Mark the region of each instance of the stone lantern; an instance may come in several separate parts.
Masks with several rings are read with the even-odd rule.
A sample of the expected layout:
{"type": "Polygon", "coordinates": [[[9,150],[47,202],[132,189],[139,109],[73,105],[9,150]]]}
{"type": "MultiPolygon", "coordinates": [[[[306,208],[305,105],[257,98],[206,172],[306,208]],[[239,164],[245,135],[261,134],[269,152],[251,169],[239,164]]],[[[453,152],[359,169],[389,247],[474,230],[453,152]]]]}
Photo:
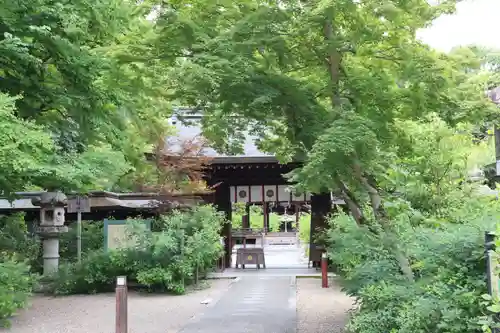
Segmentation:
{"type": "Polygon", "coordinates": [[[36,231],[41,237],[43,244],[43,275],[47,276],[58,271],[59,257],[59,236],[60,234],[68,231],[68,227],[64,225],[65,221],[65,207],[67,204],[67,198],[65,194],[61,192],[45,192],[40,196],[32,199],[32,204],[40,207],[40,224],[37,226],[36,231]]]}

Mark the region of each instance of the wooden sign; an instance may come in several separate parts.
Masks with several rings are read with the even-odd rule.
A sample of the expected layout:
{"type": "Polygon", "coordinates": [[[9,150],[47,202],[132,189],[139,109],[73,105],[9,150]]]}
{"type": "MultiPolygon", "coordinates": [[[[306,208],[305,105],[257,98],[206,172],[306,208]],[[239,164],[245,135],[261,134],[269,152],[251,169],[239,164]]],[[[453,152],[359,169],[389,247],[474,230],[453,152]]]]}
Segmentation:
{"type": "MultiPolygon", "coordinates": [[[[127,220],[114,220],[104,219],[104,246],[105,250],[112,249],[117,249],[129,247],[134,246],[137,242],[137,240],[130,236],[129,231],[131,221],[127,220]]],[[[140,220],[139,222],[144,224],[147,231],[151,230],[151,220],[140,220]]]]}
{"type": "Polygon", "coordinates": [[[74,198],[69,200],[68,201],[67,212],[70,213],[87,213],[91,211],[90,201],[89,197],[85,196],[78,196],[74,198]]]}

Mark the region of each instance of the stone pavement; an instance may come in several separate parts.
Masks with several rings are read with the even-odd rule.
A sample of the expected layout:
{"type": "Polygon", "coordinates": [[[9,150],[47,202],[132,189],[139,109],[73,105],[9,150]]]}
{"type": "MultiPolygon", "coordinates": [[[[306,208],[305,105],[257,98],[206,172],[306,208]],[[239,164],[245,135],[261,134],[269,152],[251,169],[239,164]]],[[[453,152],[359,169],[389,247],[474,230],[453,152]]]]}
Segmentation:
{"type": "Polygon", "coordinates": [[[238,279],[220,300],[214,304],[183,328],[179,333],[245,333],[295,333],[297,329],[296,300],[296,281],[294,277],[245,276],[238,279]]]}

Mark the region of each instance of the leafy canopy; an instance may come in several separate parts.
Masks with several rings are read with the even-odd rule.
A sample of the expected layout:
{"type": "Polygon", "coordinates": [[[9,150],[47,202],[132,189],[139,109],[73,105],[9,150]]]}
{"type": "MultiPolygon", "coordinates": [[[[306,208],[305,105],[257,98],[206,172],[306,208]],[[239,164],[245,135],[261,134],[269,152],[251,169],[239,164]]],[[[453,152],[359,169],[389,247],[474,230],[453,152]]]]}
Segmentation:
{"type": "Polygon", "coordinates": [[[164,121],[170,110],[158,86],[165,71],[165,66],[140,61],[140,57],[154,50],[146,47],[148,39],[155,35],[153,23],[145,18],[151,7],[147,2],[137,6],[136,2],[109,0],[102,1],[88,0],[55,3],[50,0],[36,0],[28,2],[3,1],[0,6],[0,109],[4,131],[0,135],[4,140],[3,148],[9,156],[0,161],[5,176],[0,188],[2,194],[32,188],[72,190],[109,189],[121,176],[141,166],[146,152],[168,128],[164,121]],[[25,135],[22,139],[11,133],[24,133],[17,128],[25,126],[25,135]]]}

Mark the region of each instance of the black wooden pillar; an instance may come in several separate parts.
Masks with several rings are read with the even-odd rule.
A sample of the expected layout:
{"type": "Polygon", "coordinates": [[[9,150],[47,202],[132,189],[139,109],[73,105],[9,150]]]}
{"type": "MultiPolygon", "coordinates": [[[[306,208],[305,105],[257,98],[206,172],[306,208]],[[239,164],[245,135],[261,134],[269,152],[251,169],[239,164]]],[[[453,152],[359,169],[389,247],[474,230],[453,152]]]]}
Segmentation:
{"type": "Polygon", "coordinates": [[[327,215],[331,212],[332,206],[331,198],[330,193],[324,193],[320,194],[313,194],[311,197],[311,219],[310,238],[310,242],[309,261],[312,262],[314,267],[319,265],[321,258],[321,254],[324,250],[324,244],[318,244],[317,237],[327,226],[327,215]]]}
{"type": "Polygon", "coordinates": [[[268,202],[263,202],[262,206],[263,214],[263,224],[264,232],[266,235],[268,231],[269,233],[269,207],[268,202]]]}
{"type": "Polygon", "coordinates": [[[218,210],[225,213],[226,219],[227,221],[224,225],[222,231],[222,237],[224,237],[225,267],[230,269],[231,265],[232,245],[231,231],[231,227],[232,207],[230,199],[230,187],[226,184],[222,184],[216,187],[214,204],[218,210]]]}
{"type": "Polygon", "coordinates": [[[250,205],[251,204],[247,203],[245,209],[245,214],[246,215],[242,216],[242,228],[245,229],[249,229],[250,227],[250,205]]]}

